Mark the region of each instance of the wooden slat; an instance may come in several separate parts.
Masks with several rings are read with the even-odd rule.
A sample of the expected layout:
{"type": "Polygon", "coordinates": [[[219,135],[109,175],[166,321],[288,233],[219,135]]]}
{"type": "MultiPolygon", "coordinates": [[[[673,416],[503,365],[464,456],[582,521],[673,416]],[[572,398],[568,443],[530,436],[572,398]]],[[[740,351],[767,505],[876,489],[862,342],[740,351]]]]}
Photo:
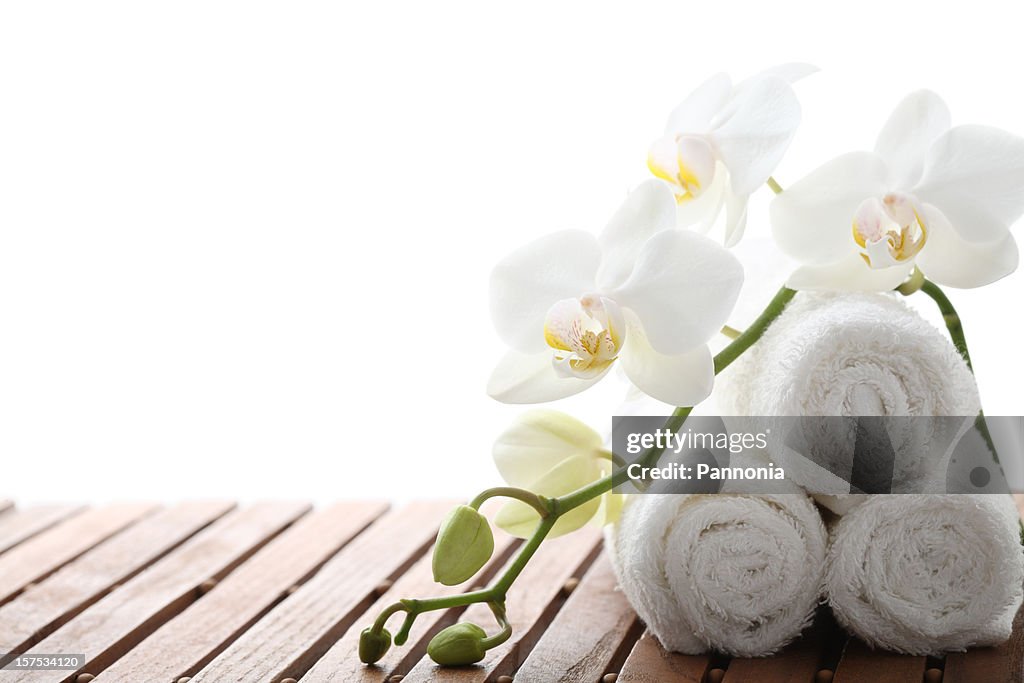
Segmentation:
{"type": "Polygon", "coordinates": [[[926,666],[926,657],[901,655],[881,650],[872,650],[857,638],[850,638],[835,673],[834,683],[905,683],[909,681],[919,681],[923,679],[926,666]]]}
{"type": "Polygon", "coordinates": [[[111,589],[114,585],[125,581],[231,509],[234,503],[209,501],[183,503],[149,516],[61,569],[0,608],[0,641],[8,652],[23,652],[111,589]]]}
{"type": "MultiPolygon", "coordinates": [[[[94,674],[104,669],[165,622],[194,601],[204,580],[221,578],[308,510],[309,506],[303,503],[280,502],[258,504],[227,516],[206,529],[177,550],[107,595],[39,643],[28,653],[85,653],[87,662],[82,671],[94,674]]],[[[73,678],[68,672],[50,671],[14,672],[10,680],[19,683],[59,683],[73,678]]]]}
{"type": "Polygon", "coordinates": [[[95,546],[157,509],[153,503],[127,503],[111,505],[86,511],[58,524],[15,547],[0,557],[0,606],[32,582],[40,580],[95,546]]]}
{"type": "Polygon", "coordinates": [[[103,683],[136,683],[140,681],[173,681],[193,674],[219,653],[284,596],[289,589],[304,581],[334,554],[387,509],[386,503],[341,503],[307,516],[262,549],[198,601],[155,632],[95,679],[103,683]]]}
{"type": "Polygon", "coordinates": [[[299,679],[361,615],[373,600],[373,590],[384,580],[393,578],[406,569],[428,546],[436,536],[437,526],[452,504],[443,502],[413,504],[384,516],[340,552],[311,579],[254,625],[192,679],[192,683],[223,683],[227,681],[276,681],[286,677],[299,679]]]}
{"type": "Polygon", "coordinates": [[[0,553],[5,553],[13,547],[69,517],[84,510],[84,506],[71,504],[61,504],[59,505],[41,505],[23,509],[16,509],[11,512],[0,517],[0,553]]]}
{"type": "Polygon", "coordinates": [[[685,655],[667,652],[650,632],[645,632],[629,654],[618,676],[618,683],[663,683],[669,681],[683,683],[701,683],[712,661],[705,655],[685,655]]]}
{"type": "Polygon", "coordinates": [[[1018,611],[1013,624],[1013,631],[1008,642],[996,647],[970,649],[965,653],[952,653],[946,656],[944,683],[972,683],[976,681],[991,681],[992,683],[1017,682],[1024,680],[1024,606],[1018,611]]]}
{"type": "MultiPolygon", "coordinates": [[[[375,666],[367,667],[358,659],[358,642],[361,631],[372,623],[383,609],[403,598],[452,595],[467,590],[467,586],[445,587],[434,582],[431,565],[432,557],[429,551],[395,582],[349,629],[313,667],[302,679],[303,683],[378,683],[400,670],[408,670],[424,654],[430,638],[439,630],[453,621],[459,612],[453,611],[437,611],[424,613],[417,619],[407,642],[402,646],[393,646],[375,666]]],[[[476,578],[479,583],[487,582],[504,564],[509,554],[518,544],[518,540],[504,534],[496,534],[493,558],[480,572],[476,578]]],[[[403,615],[397,615],[388,627],[392,632],[396,631],[403,615]]]]}
{"type": "MultiPolygon", "coordinates": [[[[531,649],[563,602],[563,586],[568,579],[582,574],[595,556],[600,546],[600,531],[590,528],[585,528],[571,534],[547,541],[542,545],[508,593],[506,603],[509,621],[513,628],[513,635],[508,641],[488,651],[485,659],[476,666],[457,669],[441,669],[428,659],[421,660],[403,679],[403,683],[419,683],[423,681],[443,681],[447,683],[466,683],[491,680],[502,675],[512,675],[527,657],[531,649]]],[[[487,606],[477,604],[467,609],[463,620],[477,623],[490,633],[497,628],[487,606]]]]}
{"type": "Polygon", "coordinates": [[[593,683],[622,663],[626,655],[642,631],[641,623],[621,591],[617,590],[617,580],[608,557],[602,554],[584,576],[516,674],[519,679],[526,681],[557,681],[567,683],[593,683]]]}

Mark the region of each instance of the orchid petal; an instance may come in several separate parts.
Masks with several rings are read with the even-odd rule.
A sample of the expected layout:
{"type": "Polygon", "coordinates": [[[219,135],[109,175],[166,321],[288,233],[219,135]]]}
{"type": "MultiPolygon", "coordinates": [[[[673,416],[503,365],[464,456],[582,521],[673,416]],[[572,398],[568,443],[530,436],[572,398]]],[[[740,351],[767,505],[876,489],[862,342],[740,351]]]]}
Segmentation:
{"type": "Polygon", "coordinates": [[[663,354],[676,354],[697,348],[716,334],[725,323],[736,301],[743,279],[743,270],[738,260],[726,249],[712,240],[691,231],[674,230],[657,233],[643,247],[631,276],[611,297],[624,307],[632,310],[640,321],[653,348],[663,354]]]}
{"type": "Polygon", "coordinates": [[[793,289],[808,291],[890,291],[906,280],[913,268],[913,262],[887,268],[877,269],[871,268],[858,253],[854,253],[834,263],[815,266],[804,266],[796,270],[788,279],[787,286],[793,289]]]}
{"type": "Polygon", "coordinates": [[[720,73],[713,76],[692,91],[670,114],[665,130],[666,135],[674,135],[680,133],[705,133],[712,119],[727,102],[732,92],[732,83],[728,75],[720,73]]]}
{"type": "Polygon", "coordinates": [[[672,190],[664,183],[656,179],[651,179],[638,186],[615,213],[604,229],[599,241],[603,251],[603,259],[597,274],[598,287],[602,289],[613,289],[626,280],[632,271],[637,257],[644,243],[656,233],[676,227],[676,203],[672,190]]]}
{"type": "Polygon", "coordinates": [[[620,517],[625,503],[626,495],[610,492],[600,496],[600,504],[599,508],[592,519],[590,520],[590,524],[599,528],[616,523],[620,517]]]}
{"type": "Polygon", "coordinates": [[[703,344],[690,351],[674,355],[660,354],[652,348],[641,326],[635,323],[630,326],[626,344],[620,357],[623,370],[631,382],[641,391],[654,399],[676,406],[690,406],[698,404],[710,395],[715,378],[713,357],[707,345],[703,344]]]}
{"type": "Polygon", "coordinates": [[[829,161],[775,197],[770,206],[770,212],[773,235],[780,248],[789,256],[803,262],[817,264],[834,262],[857,249],[851,235],[852,220],[859,206],[867,198],[885,193],[886,166],[880,157],[870,152],[853,152],[829,161]]]}
{"type": "Polygon", "coordinates": [[[603,447],[603,441],[600,435],[584,423],[564,413],[552,410],[535,409],[522,415],[497,438],[492,451],[494,461],[502,477],[509,485],[524,488],[532,484],[564,460],[571,458],[599,458],[603,447]]]}
{"type": "Polygon", "coordinates": [[[692,228],[702,233],[708,232],[713,226],[724,204],[724,193],[728,185],[728,173],[724,165],[719,160],[715,167],[714,175],[710,184],[698,195],[678,204],[677,211],[677,226],[681,228],[692,228]]]}
{"type": "Polygon", "coordinates": [[[595,289],[595,276],[601,260],[601,252],[597,240],[588,232],[568,230],[552,234],[537,240],[515,251],[503,259],[492,271],[490,283],[490,297],[492,318],[498,333],[509,346],[524,353],[537,352],[545,348],[543,328],[546,313],[554,303],[562,299],[580,296],[595,289]]]}
{"type": "MultiPolygon", "coordinates": [[[[523,487],[534,493],[551,498],[570,493],[597,480],[601,475],[597,461],[592,458],[576,457],[564,460],[536,480],[523,487]]],[[[535,530],[540,520],[538,512],[532,507],[518,500],[511,500],[495,515],[495,525],[510,534],[522,538],[529,538],[535,530]]],[[[596,497],[579,506],[562,514],[549,533],[548,538],[565,534],[576,530],[588,523],[600,509],[600,498],[596,497]]]]}
{"type": "Polygon", "coordinates": [[[728,186],[724,193],[724,202],[726,210],[726,220],[723,244],[729,248],[734,247],[740,240],[744,234],[747,220],[748,195],[738,195],[728,186]]]}
{"type": "Polygon", "coordinates": [[[876,141],[875,151],[889,166],[888,186],[892,189],[906,189],[914,186],[920,178],[926,154],[932,143],[951,127],[951,115],[944,101],[936,94],[928,90],[920,90],[910,94],[899,103],[885,124],[876,141]]]}
{"type": "Polygon", "coordinates": [[[1016,270],[1019,260],[1018,248],[1013,236],[1008,233],[1001,239],[987,244],[969,242],[961,238],[941,212],[927,204],[924,208],[924,218],[928,228],[927,240],[923,249],[916,259],[926,277],[940,284],[960,288],[971,288],[983,286],[996,281],[1016,270]]]}
{"type": "Polygon", "coordinates": [[[720,157],[729,170],[732,187],[737,194],[748,195],[763,184],[778,165],[795,134],[801,119],[800,104],[790,85],[779,77],[767,77],[753,83],[734,99],[716,121],[710,135],[718,150],[720,157]]]}
{"type": "Polygon", "coordinates": [[[534,354],[524,354],[513,350],[507,353],[492,373],[487,386],[487,393],[495,399],[504,403],[517,404],[527,404],[547,402],[567,397],[583,391],[601,379],[610,367],[595,377],[584,379],[573,377],[564,377],[557,374],[554,368],[551,351],[544,351],[534,354]]]}
{"type": "Polygon", "coordinates": [[[923,201],[938,207],[948,219],[961,238],[971,242],[991,242],[1004,239],[1008,229],[1024,212],[1024,139],[1001,130],[986,126],[970,125],[953,128],[938,138],[928,151],[920,184],[914,192],[923,201]]]}

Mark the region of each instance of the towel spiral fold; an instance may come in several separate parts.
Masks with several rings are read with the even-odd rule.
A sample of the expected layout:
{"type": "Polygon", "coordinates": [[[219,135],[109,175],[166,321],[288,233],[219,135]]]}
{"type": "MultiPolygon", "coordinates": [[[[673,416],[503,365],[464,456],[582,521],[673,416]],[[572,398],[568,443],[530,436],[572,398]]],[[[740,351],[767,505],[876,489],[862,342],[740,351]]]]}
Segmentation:
{"type": "Polygon", "coordinates": [[[656,494],[632,496],[617,526],[609,532],[609,548],[622,590],[652,632],[668,650],[690,654],[714,650],[737,656],[760,656],[774,653],[797,636],[810,621],[821,594],[827,535],[813,502],[803,493],[759,495],[723,494],[656,494]]]}
{"type": "Polygon", "coordinates": [[[1020,543],[1017,511],[1012,499],[1007,495],[985,494],[977,495],[904,495],[872,496],[839,521],[833,529],[827,564],[828,600],[839,623],[873,646],[914,655],[927,655],[1001,643],[1010,636],[1013,618],[1024,597],[1024,556],[1020,543]]]}

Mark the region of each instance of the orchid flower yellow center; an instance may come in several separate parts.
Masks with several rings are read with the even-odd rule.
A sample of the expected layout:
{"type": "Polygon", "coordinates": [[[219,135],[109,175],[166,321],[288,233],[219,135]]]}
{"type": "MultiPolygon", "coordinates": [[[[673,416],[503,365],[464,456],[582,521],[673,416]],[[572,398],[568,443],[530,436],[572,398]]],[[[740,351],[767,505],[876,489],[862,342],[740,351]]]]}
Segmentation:
{"type": "Polygon", "coordinates": [[[617,357],[624,340],[624,324],[621,312],[615,302],[595,294],[589,294],[577,299],[565,299],[557,302],[547,313],[544,327],[545,341],[554,350],[553,365],[559,375],[565,377],[590,378],[603,373],[617,357]]]}
{"type": "Polygon", "coordinates": [[[913,259],[922,250],[927,238],[927,227],[917,208],[917,201],[911,196],[898,193],[889,193],[881,199],[871,198],[861,203],[856,212],[853,222],[853,237],[860,250],[861,256],[870,267],[878,269],[903,264],[913,259]]]}
{"type": "Polygon", "coordinates": [[[682,203],[698,196],[711,184],[715,173],[716,160],[714,152],[708,141],[703,137],[695,135],[676,135],[663,137],[651,147],[648,157],[648,167],[655,176],[671,184],[674,190],[677,202],[682,203]]]}

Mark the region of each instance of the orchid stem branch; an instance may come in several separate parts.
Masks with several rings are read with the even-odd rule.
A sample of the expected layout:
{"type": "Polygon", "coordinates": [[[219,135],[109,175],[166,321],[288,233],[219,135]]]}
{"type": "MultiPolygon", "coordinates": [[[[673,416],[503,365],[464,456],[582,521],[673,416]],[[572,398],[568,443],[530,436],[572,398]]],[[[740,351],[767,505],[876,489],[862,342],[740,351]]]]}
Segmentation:
{"type": "MultiPolygon", "coordinates": [[[[924,277],[916,268],[915,272],[907,284],[914,283],[916,275],[919,280],[917,287],[910,292],[919,290],[933,300],[942,316],[952,342],[958,352],[965,362],[969,370],[973,373],[974,371],[962,323],[960,316],[952,303],[938,285],[924,277]]],[[[996,463],[999,464],[999,457],[992,437],[985,418],[983,410],[979,410],[975,423],[975,427],[985,442],[996,463]]],[[[906,295],[902,286],[897,290],[906,295]]]]}
{"type": "Polygon", "coordinates": [[[505,497],[519,500],[534,508],[542,517],[548,516],[551,512],[550,504],[548,499],[527,490],[513,487],[496,487],[480,492],[468,505],[477,510],[486,500],[495,497],[505,497]]]}

